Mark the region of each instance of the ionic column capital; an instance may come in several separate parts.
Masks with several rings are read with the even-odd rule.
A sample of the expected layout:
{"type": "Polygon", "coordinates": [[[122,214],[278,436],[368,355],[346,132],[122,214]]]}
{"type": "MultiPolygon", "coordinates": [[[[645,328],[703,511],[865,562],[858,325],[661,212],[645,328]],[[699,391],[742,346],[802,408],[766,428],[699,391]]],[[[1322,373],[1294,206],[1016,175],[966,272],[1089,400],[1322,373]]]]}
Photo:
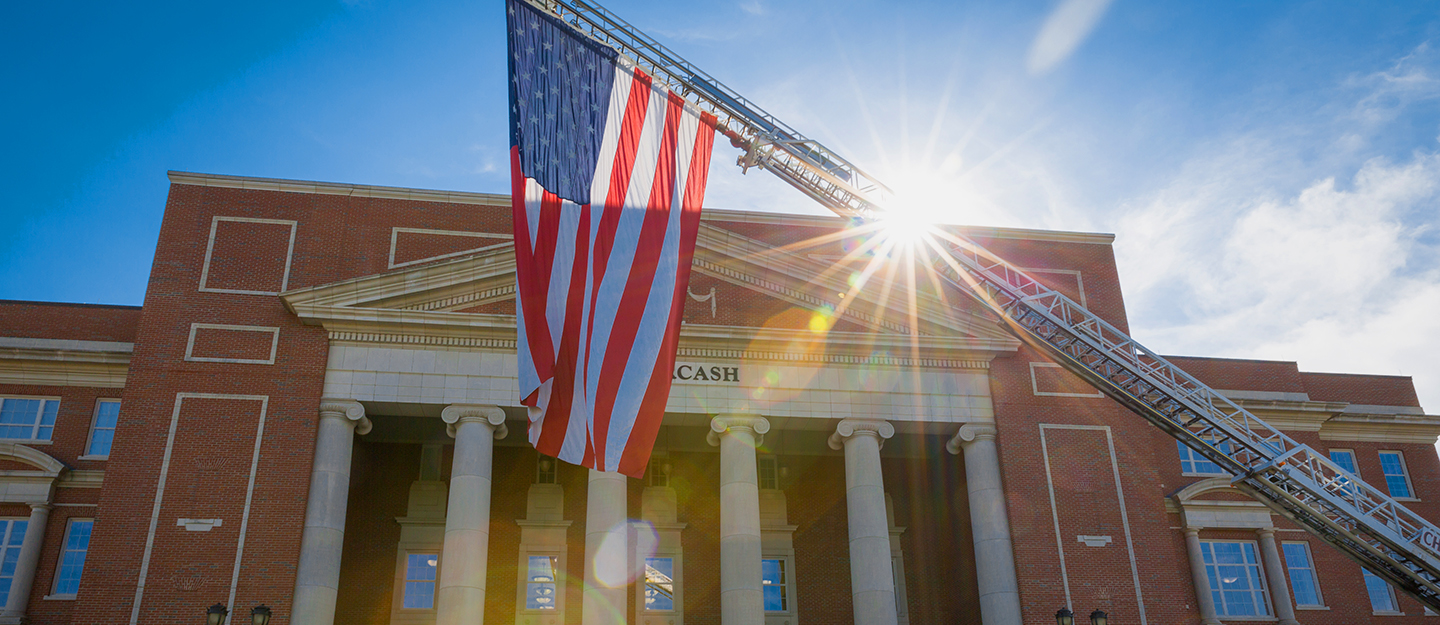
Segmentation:
{"type": "Polygon", "coordinates": [[[887,421],[876,419],[843,419],[837,426],[835,432],[829,438],[827,442],[832,449],[839,450],[843,448],[844,441],[856,436],[874,436],[882,447],[885,440],[890,438],[895,434],[894,426],[887,421]]]}
{"type": "Polygon", "coordinates": [[[985,423],[964,423],[946,444],[946,450],[953,455],[959,455],[962,449],[977,441],[994,441],[998,431],[993,424],[985,423]]]}
{"type": "Polygon", "coordinates": [[[53,509],[53,505],[49,503],[30,503],[29,506],[32,511],[42,511],[47,512],[53,509]]]}
{"type": "Polygon", "coordinates": [[[734,430],[749,430],[755,438],[754,442],[756,446],[763,444],[764,436],[771,428],[769,421],[760,415],[731,414],[715,416],[710,423],[710,431],[707,435],[707,442],[712,446],[719,446],[721,438],[725,433],[734,430]]]}
{"type": "Polygon", "coordinates": [[[353,423],[357,434],[364,435],[371,431],[373,423],[366,417],[364,407],[358,402],[350,399],[332,398],[322,398],[319,410],[321,419],[329,418],[340,419],[353,423]]]}
{"type": "Polygon", "coordinates": [[[1278,528],[1270,527],[1265,527],[1263,528],[1257,528],[1256,533],[1262,538],[1273,538],[1278,528]]]}
{"type": "Polygon", "coordinates": [[[476,422],[488,424],[492,428],[495,439],[504,439],[508,434],[508,429],[505,422],[506,416],[502,408],[494,405],[462,404],[453,404],[446,407],[442,412],[441,418],[447,425],[447,432],[453,439],[456,435],[457,429],[460,424],[470,422],[476,422]]]}
{"type": "Polygon", "coordinates": [[[1192,536],[1197,537],[1202,528],[1187,526],[1183,528],[1184,533],[1188,536],[1192,536]]]}

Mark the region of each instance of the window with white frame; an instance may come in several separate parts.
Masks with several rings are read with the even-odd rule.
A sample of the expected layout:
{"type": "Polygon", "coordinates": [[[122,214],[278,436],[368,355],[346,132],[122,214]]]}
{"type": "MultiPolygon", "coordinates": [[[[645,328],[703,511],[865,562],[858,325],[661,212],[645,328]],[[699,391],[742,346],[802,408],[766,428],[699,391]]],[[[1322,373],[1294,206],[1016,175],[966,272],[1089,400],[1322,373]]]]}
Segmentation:
{"type": "Polygon", "coordinates": [[[792,581],[788,558],[763,558],[761,562],[762,576],[762,598],[765,612],[789,612],[791,608],[791,601],[792,597],[791,586],[792,581]]]}
{"type": "Polygon", "coordinates": [[[1362,568],[1362,573],[1373,611],[1377,613],[1396,613],[1400,612],[1393,588],[1386,581],[1367,570],[1362,568]]]}
{"type": "MultiPolygon", "coordinates": [[[[1212,475],[1219,476],[1230,475],[1217,465],[1177,440],[1177,447],[1181,463],[1182,473],[1189,475],[1212,475]]],[[[1232,453],[1228,442],[1222,442],[1215,446],[1226,454],[1232,453]]]]}
{"type": "Polygon", "coordinates": [[[51,440],[60,401],[59,398],[35,397],[0,397],[0,439],[12,440],[45,441],[51,440]]]}
{"type": "Polygon", "coordinates": [[[96,407],[85,455],[92,457],[109,457],[120,409],[120,400],[102,399],[97,401],[96,407]]]}
{"type": "Polygon", "coordinates": [[[13,580],[20,550],[28,524],[28,520],[18,519],[0,519],[0,608],[5,606],[13,580]]]}
{"type": "Polygon", "coordinates": [[[1414,493],[1407,472],[1402,452],[1397,451],[1380,451],[1379,454],[1382,471],[1390,496],[1397,498],[1414,498],[1414,493]]]}
{"type": "Polygon", "coordinates": [[[525,599],[524,609],[532,611],[552,611],[558,609],[558,589],[557,582],[560,563],[558,555],[538,555],[532,554],[527,557],[524,595],[525,599]]]}
{"type": "Polygon", "coordinates": [[[433,609],[435,596],[439,554],[435,553],[408,553],[406,560],[406,568],[402,604],[403,609],[433,609]]]}
{"type": "Polygon", "coordinates": [[[63,545],[60,563],[55,577],[54,596],[74,596],[79,590],[94,521],[90,519],[69,519],[63,545]]]}
{"type": "Polygon", "coordinates": [[[537,460],[536,473],[536,484],[556,484],[558,480],[558,466],[554,459],[540,454],[537,460]]]}
{"type": "Polygon", "coordinates": [[[1255,543],[1247,541],[1201,541],[1201,550],[1211,591],[1213,601],[1220,616],[1243,617],[1262,617],[1272,615],[1255,543]]]}
{"type": "Polygon", "coordinates": [[[1323,599],[1321,595],[1315,569],[1307,542],[1283,542],[1282,547],[1296,607],[1323,607],[1323,599]]]}
{"type": "Polygon", "coordinates": [[[643,611],[648,612],[659,612],[663,613],[676,611],[677,587],[675,579],[675,557],[646,557],[645,561],[644,600],[643,611]]]}
{"type": "Polygon", "coordinates": [[[1334,463],[1350,473],[1358,477],[1359,473],[1354,451],[1347,449],[1331,449],[1329,452],[1329,457],[1334,463]]]}
{"type": "Polygon", "coordinates": [[[758,487],[761,489],[779,489],[779,479],[778,460],[776,456],[766,456],[760,456],[757,460],[757,467],[758,487]]]}

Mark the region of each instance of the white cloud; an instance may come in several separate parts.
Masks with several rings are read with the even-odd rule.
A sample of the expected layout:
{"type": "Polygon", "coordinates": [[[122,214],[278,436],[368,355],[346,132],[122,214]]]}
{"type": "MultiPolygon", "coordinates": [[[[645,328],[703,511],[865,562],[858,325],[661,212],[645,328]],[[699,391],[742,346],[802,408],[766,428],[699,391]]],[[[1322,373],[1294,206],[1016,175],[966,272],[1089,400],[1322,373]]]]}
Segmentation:
{"type": "Polygon", "coordinates": [[[1202,193],[1187,200],[1178,192],[1196,187],[1188,182],[1126,216],[1118,233],[1117,255],[1139,329],[1147,343],[1171,353],[1296,360],[1307,370],[1414,375],[1422,397],[1432,411],[1440,408],[1440,363],[1433,357],[1440,349],[1440,270],[1418,261],[1438,252],[1425,237],[1440,197],[1440,153],[1419,153],[1406,163],[1370,160],[1343,186],[1331,178],[1319,180],[1290,197],[1255,200],[1235,210],[1220,208],[1202,193]]]}
{"type": "Polygon", "coordinates": [[[1028,56],[1028,69],[1033,74],[1042,74],[1068,58],[1091,33],[1105,13],[1112,0],[1062,0],[1043,24],[1033,43],[1028,56]]]}

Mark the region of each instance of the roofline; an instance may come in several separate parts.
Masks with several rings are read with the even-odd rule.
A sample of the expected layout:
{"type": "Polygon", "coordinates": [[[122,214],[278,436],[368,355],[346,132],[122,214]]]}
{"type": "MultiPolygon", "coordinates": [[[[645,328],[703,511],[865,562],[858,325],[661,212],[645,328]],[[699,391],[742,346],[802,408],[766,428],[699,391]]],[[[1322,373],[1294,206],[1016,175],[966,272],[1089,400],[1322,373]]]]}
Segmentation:
{"type": "MultiPolygon", "coordinates": [[[[184,172],[174,170],[167,172],[170,183],[184,185],[364,197],[369,197],[496,206],[508,206],[511,200],[508,194],[437,190],[384,186],[184,172]]],[[[967,236],[977,237],[1110,245],[1116,236],[1109,234],[975,226],[943,226],[954,229],[967,236]]],[[[701,220],[786,225],[812,225],[816,227],[834,227],[845,221],[837,216],[810,215],[727,209],[705,208],[701,220]]]]}
{"type": "Polygon", "coordinates": [[[1228,357],[1215,357],[1199,356],[1177,355],[1163,355],[1162,357],[1166,359],[1183,359],[1198,360],[1219,361],[1260,363],[1283,364],[1298,365],[1297,361],[1291,361],[1260,359],[1234,358],[1228,357]]]}
{"type": "Polygon", "coordinates": [[[122,309],[141,310],[142,306],[111,304],[60,302],[0,299],[0,306],[7,305],[30,305],[53,306],[95,308],[122,309]]]}

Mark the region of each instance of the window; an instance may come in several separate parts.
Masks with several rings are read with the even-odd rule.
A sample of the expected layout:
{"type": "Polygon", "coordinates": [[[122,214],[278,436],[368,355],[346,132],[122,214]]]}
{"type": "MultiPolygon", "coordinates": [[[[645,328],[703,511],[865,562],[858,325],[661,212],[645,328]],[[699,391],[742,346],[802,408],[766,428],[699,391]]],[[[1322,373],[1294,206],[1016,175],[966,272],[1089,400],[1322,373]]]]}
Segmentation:
{"type": "Polygon", "coordinates": [[[1397,613],[1399,609],[1393,589],[1386,581],[1367,570],[1362,568],[1362,573],[1373,611],[1377,613],[1397,613]]]}
{"type": "Polygon", "coordinates": [[[1398,451],[1381,451],[1379,454],[1382,471],[1388,489],[1391,496],[1397,498],[1413,498],[1413,494],[1402,454],[1398,451]]]}
{"type": "Polygon", "coordinates": [[[673,468],[667,457],[658,455],[652,457],[646,473],[649,482],[649,486],[656,487],[669,487],[671,484],[671,472],[673,468]]]}
{"type": "Polygon", "coordinates": [[[5,606],[13,579],[22,542],[27,529],[28,520],[11,520],[0,520],[0,549],[4,549],[0,554],[0,607],[5,606]]]}
{"type": "Polygon", "coordinates": [[[1337,449],[1333,449],[1329,451],[1329,456],[1332,461],[1343,469],[1358,477],[1360,475],[1357,467],[1353,450],[1337,449]]]}
{"type": "Polygon", "coordinates": [[[116,400],[98,400],[85,455],[95,457],[109,457],[120,408],[120,402],[116,400]]]}
{"type": "Polygon", "coordinates": [[[1265,585],[1257,555],[1255,543],[1234,541],[1202,541],[1201,549],[1213,600],[1219,616],[1271,616],[1265,585]]]}
{"type": "Polygon", "coordinates": [[[60,401],[56,398],[5,397],[0,399],[0,439],[43,441],[50,441],[60,401]]]}
{"type": "Polygon", "coordinates": [[[525,595],[525,610],[556,610],[557,588],[556,580],[559,561],[558,556],[550,555],[529,555],[528,560],[525,595]]]}
{"type": "Polygon", "coordinates": [[[556,484],[558,476],[558,469],[555,461],[551,458],[541,455],[538,459],[537,463],[536,484],[556,484]]]}
{"type": "MultiPolygon", "coordinates": [[[[1224,470],[1187,446],[1183,442],[1177,441],[1177,446],[1181,462],[1182,473],[1193,475],[1229,475],[1224,470]]],[[[1228,442],[1222,442],[1215,446],[1224,453],[1231,454],[1231,448],[1228,442]]]]}
{"type": "Polygon", "coordinates": [[[652,557],[645,559],[645,573],[644,610],[648,612],[669,612],[675,610],[675,600],[674,559],[667,557],[652,557]]]}
{"type": "Polygon", "coordinates": [[[785,612],[789,610],[789,601],[787,567],[787,559],[762,559],[761,565],[762,573],[762,588],[763,604],[765,612],[785,612]]]}
{"type": "Polygon", "coordinates": [[[1321,596],[1315,571],[1307,543],[1303,542],[1286,542],[1281,545],[1288,572],[1296,606],[1301,607],[1323,607],[1323,601],[1321,596]]]}
{"type": "Polygon", "coordinates": [[[404,583],[403,608],[408,609],[433,609],[437,575],[438,561],[438,554],[432,553],[407,554],[406,571],[404,583]]]}
{"type": "Polygon", "coordinates": [[[761,489],[779,489],[779,482],[778,459],[774,456],[761,456],[758,460],[758,487],[761,489]]]}
{"type": "Polygon", "coordinates": [[[67,527],[60,564],[55,580],[54,595],[72,596],[78,593],[94,520],[86,519],[70,519],[67,527]]]}

